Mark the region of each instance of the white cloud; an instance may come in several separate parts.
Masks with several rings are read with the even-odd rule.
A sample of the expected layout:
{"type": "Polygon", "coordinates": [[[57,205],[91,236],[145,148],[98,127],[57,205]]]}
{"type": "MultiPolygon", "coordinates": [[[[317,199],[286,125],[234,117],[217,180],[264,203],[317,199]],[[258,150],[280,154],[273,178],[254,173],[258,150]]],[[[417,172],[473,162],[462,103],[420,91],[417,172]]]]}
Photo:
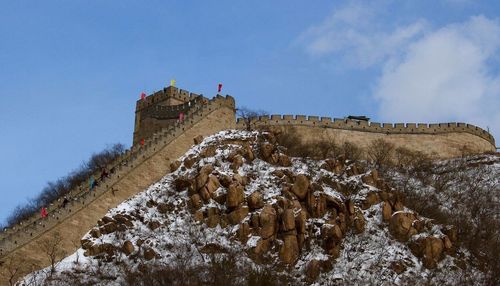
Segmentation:
{"type": "Polygon", "coordinates": [[[380,7],[370,6],[366,3],[353,3],[343,8],[336,10],[326,19],[321,24],[311,27],[299,37],[299,42],[304,45],[308,54],[315,57],[320,57],[332,54],[340,54],[350,67],[359,68],[366,68],[370,66],[381,62],[392,56],[396,56],[398,52],[416,37],[422,33],[427,25],[425,21],[421,20],[406,26],[398,27],[389,32],[381,31],[376,24],[376,20],[379,15],[380,7]]]}
{"type": "Polygon", "coordinates": [[[378,120],[392,122],[465,122],[477,125],[483,128],[489,127],[496,138],[500,139],[500,75],[498,65],[500,57],[500,25],[497,20],[487,18],[483,16],[475,16],[462,23],[445,25],[439,28],[432,28],[426,20],[418,20],[411,23],[394,27],[388,27],[386,15],[382,15],[383,5],[369,7],[354,3],[337,10],[321,23],[306,30],[298,39],[307,54],[316,59],[334,59],[337,65],[341,61],[343,68],[364,69],[370,67],[379,67],[381,74],[370,86],[374,87],[373,96],[377,103],[378,120]]]}
{"type": "Polygon", "coordinates": [[[485,128],[489,126],[496,135],[500,134],[500,78],[497,71],[490,69],[491,62],[495,62],[500,48],[500,26],[498,22],[486,18],[482,16],[474,17],[462,24],[452,24],[429,33],[409,45],[402,59],[394,61],[386,65],[373,95],[379,102],[379,115],[381,119],[389,121],[418,122],[440,122],[457,121],[475,124],[485,128]]]}

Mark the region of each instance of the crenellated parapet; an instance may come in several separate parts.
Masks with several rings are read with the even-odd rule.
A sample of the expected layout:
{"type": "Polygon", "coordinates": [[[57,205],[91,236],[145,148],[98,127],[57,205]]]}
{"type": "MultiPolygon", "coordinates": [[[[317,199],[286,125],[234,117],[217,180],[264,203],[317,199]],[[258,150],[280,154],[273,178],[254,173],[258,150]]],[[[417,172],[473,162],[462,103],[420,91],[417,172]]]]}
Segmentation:
{"type": "MultiPolygon", "coordinates": [[[[453,122],[449,123],[437,123],[433,124],[421,123],[382,123],[363,121],[335,118],[314,116],[296,115],[271,115],[269,116],[262,116],[251,119],[249,123],[252,128],[270,126],[303,126],[329,128],[343,130],[365,132],[387,134],[427,134],[432,135],[452,133],[467,133],[481,138],[487,141],[494,147],[495,143],[494,137],[488,132],[481,128],[471,124],[453,122]]],[[[237,118],[237,128],[242,129],[247,128],[248,122],[241,118],[237,118]]]]}
{"type": "Polygon", "coordinates": [[[141,140],[146,139],[159,130],[174,124],[180,119],[181,112],[185,117],[195,105],[207,104],[209,100],[201,95],[197,94],[171,86],[169,86],[146,97],[136,101],[135,124],[133,140],[133,144],[138,144],[141,140]]]}

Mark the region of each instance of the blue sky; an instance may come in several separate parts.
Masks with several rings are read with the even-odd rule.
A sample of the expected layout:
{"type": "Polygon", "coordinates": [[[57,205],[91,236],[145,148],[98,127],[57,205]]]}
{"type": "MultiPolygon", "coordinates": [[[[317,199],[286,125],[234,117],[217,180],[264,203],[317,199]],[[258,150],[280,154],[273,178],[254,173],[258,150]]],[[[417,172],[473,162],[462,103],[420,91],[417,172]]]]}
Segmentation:
{"type": "Polygon", "coordinates": [[[235,96],[238,105],[279,114],[300,114],[342,117],[348,114],[365,114],[375,121],[398,122],[437,122],[458,121],[476,124],[491,131],[500,141],[500,18],[499,1],[291,1],[0,1],[0,172],[0,221],[4,220],[15,206],[36,195],[49,180],[56,180],[77,167],[94,152],[118,141],[129,146],[132,140],[135,101],[142,91],[148,93],[163,88],[175,77],[178,87],[213,97],[219,81],[224,84],[223,92],[235,96]]]}

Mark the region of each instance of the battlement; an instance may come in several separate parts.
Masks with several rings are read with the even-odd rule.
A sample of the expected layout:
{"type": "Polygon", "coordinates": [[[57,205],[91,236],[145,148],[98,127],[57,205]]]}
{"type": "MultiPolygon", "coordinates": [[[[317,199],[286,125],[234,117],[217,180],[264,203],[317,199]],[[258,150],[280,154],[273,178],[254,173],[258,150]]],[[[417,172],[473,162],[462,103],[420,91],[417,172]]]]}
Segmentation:
{"type": "Polygon", "coordinates": [[[136,102],[135,124],[133,140],[133,144],[136,144],[142,140],[147,138],[159,130],[174,124],[180,119],[180,114],[187,115],[193,106],[200,104],[207,104],[209,100],[201,95],[197,94],[171,86],[159,91],[136,102]]]}
{"type": "Polygon", "coordinates": [[[202,97],[202,95],[194,93],[189,92],[189,91],[177,88],[178,87],[169,86],[159,91],[153,92],[151,95],[147,96],[143,99],[137,100],[136,105],[136,112],[149,107],[157,105],[160,103],[163,103],[167,105],[176,105],[189,102],[199,97],[202,97]],[[170,101],[167,103],[165,102],[170,101]]]}
{"type": "MultiPolygon", "coordinates": [[[[382,123],[345,119],[326,117],[298,115],[272,115],[258,117],[250,119],[250,126],[253,128],[267,126],[282,126],[286,125],[293,126],[306,126],[328,128],[357,131],[365,132],[389,134],[435,134],[458,133],[468,133],[479,137],[487,141],[494,147],[495,143],[494,137],[488,132],[477,126],[470,124],[453,122],[447,123],[382,123]]],[[[247,122],[241,118],[237,118],[237,128],[242,129],[247,128],[247,122]]]]}

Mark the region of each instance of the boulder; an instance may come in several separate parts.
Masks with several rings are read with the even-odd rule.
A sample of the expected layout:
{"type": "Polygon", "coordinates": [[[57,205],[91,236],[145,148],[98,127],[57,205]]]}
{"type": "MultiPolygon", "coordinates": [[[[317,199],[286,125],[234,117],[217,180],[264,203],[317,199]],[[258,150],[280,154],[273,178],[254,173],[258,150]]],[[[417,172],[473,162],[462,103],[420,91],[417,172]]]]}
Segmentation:
{"type": "Polygon", "coordinates": [[[247,242],[251,233],[251,230],[249,224],[245,222],[246,223],[240,223],[237,232],[237,237],[240,242],[245,243],[247,242]]]}
{"type": "Polygon", "coordinates": [[[395,212],[392,216],[389,225],[389,230],[392,235],[398,240],[403,242],[408,241],[409,238],[414,235],[417,234],[417,230],[413,226],[413,222],[417,220],[416,215],[411,212],[405,212],[401,211],[399,212],[395,212]]]}
{"type": "Polygon", "coordinates": [[[301,209],[298,215],[295,219],[295,224],[297,231],[300,235],[301,232],[302,234],[307,233],[307,212],[301,209]]]}
{"type": "Polygon", "coordinates": [[[354,221],[353,221],[355,232],[358,234],[364,232],[366,221],[361,211],[359,211],[355,213],[354,221]]]}
{"type": "Polygon", "coordinates": [[[244,147],[244,154],[243,154],[246,160],[248,160],[250,162],[254,160],[255,158],[253,151],[250,145],[246,144],[244,147]]]}
{"type": "Polygon", "coordinates": [[[195,210],[198,210],[203,204],[201,196],[199,194],[195,194],[190,197],[190,203],[191,207],[195,210]]]}
{"type": "Polygon", "coordinates": [[[157,254],[154,250],[150,248],[146,248],[145,250],[144,248],[144,259],[148,261],[156,257],[157,255],[157,254]]]}
{"type": "Polygon", "coordinates": [[[264,254],[269,250],[271,243],[271,239],[266,239],[260,238],[257,242],[255,247],[253,251],[255,255],[260,256],[264,254]]]}
{"type": "Polygon", "coordinates": [[[390,220],[392,216],[392,208],[390,204],[386,201],[383,202],[382,211],[382,220],[386,222],[390,220]]]}
{"type": "Polygon", "coordinates": [[[327,195],[323,195],[325,196],[326,204],[326,206],[330,208],[334,208],[337,212],[338,213],[345,213],[349,210],[346,209],[347,203],[348,202],[344,203],[340,198],[333,196],[327,195]]]}
{"type": "Polygon", "coordinates": [[[181,166],[181,162],[177,160],[173,162],[170,165],[170,172],[174,172],[175,171],[181,166]]]}
{"type": "Polygon", "coordinates": [[[428,236],[426,237],[421,237],[415,240],[410,241],[409,247],[413,254],[418,257],[422,258],[423,263],[426,268],[431,269],[436,268],[438,262],[442,257],[444,246],[442,239],[432,236],[428,236]]]}
{"type": "Polygon", "coordinates": [[[101,235],[101,233],[99,229],[98,228],[94,228],[90,231],[90,235],[94,238],[99,238],[101,235]]]}
{"type": "Polygon", "coordinates": [[[315,281],[319,277],[321,269],[321,264],[319,260],[313,259],[307,263],[305,271],[308,282],[311,283],[315,281]]]}
{"type": "Polygon", "coordinates": [[[129,255],[134,252],[135,249],[134,246],[130,240],[126,240],[123,244],[121,249],[124,254],[128,256],[129,255]]]}
{"type": "Polygon", "coordinates": [[[243,164],[243,157],[241,155],[237,155],[232,158],[231,168],[235,173],[243,164]]]}
{"type": "Polygon", "coordinates": [[[233,182],[231,178],[230,177],[226,175],[220,174],[219,176],[219,180],[220,184],[226,188],[228,188],[231,184],[233,182]]]}
{"type": "Polygon", "coordinates": [[[198,157],[197,159],[195,156],[191,155],[187,157],[186,157],[183,162],[184,166],[189,169],[190,168],[198,161],[198,157]]]}
{"type": "Polygon", "coordinates": [[[291,190],[298,198],[302,200],[305,199],[306,195],[307,195],[310,183],[308,178],[304,175],[303,174],[299,174],[295,179],[295,181],[291,189],[291,190]]]}
{"type": "Polygon", "coordinates": [[[285,263],[285,264],[292,265],[295,263],[299,256],[299,248],[297,239],[296,235],[285,235],[283,238],[283,242],[284,242],[280,250],[280,257],[281,261],[285,263]]]}
{"type": "Polygon", "coordinates": [[[377,204],[380,202],[380,198],[377,192],[369,192],[363,200],[361,206],[363,210],[370,208],[372,205],[377,204]]]}
{"type": "Polygon", "coordinates": [[[99,229],[102,234],[107,234],[115,232],[117,230],[117,226],[115,222],[109,222],[104,225],[99,229]]]}
{"type": "Polygon", "coordinates": [[[218,178],[215,176],[210,174],[208,177],[208,179],[204,187],[203,188],[207,191],[210,196],[220,187],[220,184],[218,178]]]}
{"type": "Polygon", "coordinates": [[[230,213],[229,213],[227,217],[230,224],[235,225],[239,223],[247,216],[249,212],[249,208],[245,206],[242,206],[238,208],[230,213]]]}
{"type": "Polygon", "coordinates": [[[226,204],[228,208],[234,208],[238,206],[242,203],[244,202],[244,189],[241,185],[237,184],[231,184],[229,187],[227,194],[226,200],[226,204]]]}
{"type": "Polygon", "coordinates": [[[248,205],[252,210],[261,208],[264,206],[264,202],[262,194],[258,191],[256,191],[251,194],[251,195],[248,196],[247,201],[248,205]]]}
{"type": "Polygon", "coordinates": [[[197,145],[201,143],[202,143],[203,139],[203,136],[201,135],[199,135],[193,138],[193,140],[194,144],[197,145]]]}
{"type": "Polygon", "coordinates": [[[150,220],[152,221],[149,221],[147,225],[148,225],[148,226],[151,230],[155,230],[161,226],[161,223],[155,220],[150,220]]]}
{"type": "Polygon", "coordinates": [[[206,183],[208,179],[210,172],[211,174],[213,170],[213,166],[209,165],[204,165],[200,170],[198,174],[195,179],[195,189],[198,190],[202,188],[206,183]]]}
{"type": "Polygon", "coordinates": [[[280,154],[279,156],[278,163],[279,165],[284,167],[288,167],[292,166],[292,163],[290,159],[287,155],[283,154],[280,154]]]}
{"type": "Polygon", "coordinates": [[[269,204],[264,206],[259,216],[260,225],[261,227],[260,234],[261,238],[266,239],[272,237],[275,233],[277,228],[276,227],[277,214],[275,209],[270,205],[269,204]]]}
{"type": "Polygon", "coordinates": [[[295,230],[295,220],[294,213],[292,209],[286,209],[283,214],[282,216],[283,230],[286,232],[290,231],[295,230]]]}
{"type": "Polygon", "coordinates": [[[174,186],[175,190],[179,192],[183,191],[187,188],[191,187],[193,182],[189,179],[186,177],[181,176],[181,177],[176,178],[174,181],[174,186]]]}
{"type": "Polygon", "coordinates": [[[315,218],[319,218],[323,217],[326,213],[326,207],[327,205],[326,200],[326,196],[323,194],[315,195],[311,193],[309,193],[307,201],[308,209],[310,212],[311,216],[315,218]]]}
{"type": "Polygon", "coordinates": [[[200,151],[199,155],[203,158],[211,157],[215,156],[217,148],[215,145],[211,145],[207,147],[200,151]]]}
{"type": "Polygon", "coordinates": [[[325,240],[332,240],[338,243],[342,240],[343,234],[340,228],[337,224],[324,224],[321,228],[321,237],[325,240]]]}
{"type": "Polygon", "coordinates": [[[259,152],[261,157],[264,161],[268,161],[272,154],[274,149],[274,147],[272,144],[265,142],[263,143],[261,143],[259,147],[259,152]]]}
{"type": "Polygon", "coordinates": [[[213,228],[217,226],[219,223],[220,222],[219,209],[215,207],[210,207],[207,211],[207,216],[206,223],[209,228],[213,228]]]}

